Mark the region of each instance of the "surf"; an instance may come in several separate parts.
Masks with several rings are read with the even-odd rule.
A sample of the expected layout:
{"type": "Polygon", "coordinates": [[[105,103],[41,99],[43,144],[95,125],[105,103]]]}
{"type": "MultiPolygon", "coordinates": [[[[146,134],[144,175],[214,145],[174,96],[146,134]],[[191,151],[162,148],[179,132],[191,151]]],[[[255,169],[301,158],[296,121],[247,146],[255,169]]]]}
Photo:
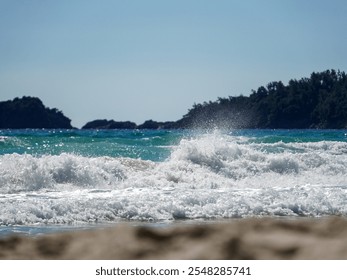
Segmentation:
{"type": "MultiPolygon", "coordinates": [[[[247,131],[223,132],[215,131],[211,133],[175,134],[171,132],[159,135],[155,132],[142,132],[141,137],[136,140],[136,148],[133,141],[127,142],[128,148],[141,149],[151,141],[150,148],[168,153],[164,158],[162,152],[157,153],[155,159],[145,156],[129,157],[126,153],[116,156],[104,155],[92,156],[81,153],[70,153],[65,151],[59,154],[51,154],[9,153],[0,155],[0,203],[2,211],[0,218],[0,225],[65,224],[81,224],[126,221],[159,221],[222,219],[262,216],[308,217],[319,217],[329,215],[347,215],[347,187],[347,142],[339,140],[327,141],[318,137],[312,140],[312,132],[306,132],[307,142],[303,136],[300,141],[290,133],[266,131],[251,132],[247,131]],[[287,141],[279,140],[279,133],[284,135],[287,141]]],[[[89,148],[95,138],[88,135],[83,141],[89,148]]],[[[115,146],[117,141],[108,135],[105,145],[110,142],[115,146]]],[[[124,147],[124,143],[131,134],[127,134],[120,144],[124,147]]],[[[48,141],[46,138],[39,141],[48,141]]]]}

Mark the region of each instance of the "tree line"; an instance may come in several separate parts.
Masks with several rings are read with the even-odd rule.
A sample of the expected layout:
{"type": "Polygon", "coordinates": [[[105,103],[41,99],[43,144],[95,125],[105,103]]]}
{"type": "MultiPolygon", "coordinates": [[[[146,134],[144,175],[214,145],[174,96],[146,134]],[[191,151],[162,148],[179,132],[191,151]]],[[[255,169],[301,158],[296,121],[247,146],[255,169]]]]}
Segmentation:
{"type": "Polygon", "coordinates": [[[190,127],[209,128],[213,127],[234,128],[269,128],[300,129],[309,128],[336,129],[347,128],[347,76],[345,72],[333,70],[325,70],[327,71],[317,73],[313,72],[309,78],[303,78],[299,80],[293,79],[289,81],[288,85],[284,85],[281,81],[272,82],[253,90],[249,97],[241,96],[230,96],[227,98],[218,98],[218,100],[213,102],[205,102],[201,104],[195,104],[181,120],[177,121],[177,127],[190,127]]]}

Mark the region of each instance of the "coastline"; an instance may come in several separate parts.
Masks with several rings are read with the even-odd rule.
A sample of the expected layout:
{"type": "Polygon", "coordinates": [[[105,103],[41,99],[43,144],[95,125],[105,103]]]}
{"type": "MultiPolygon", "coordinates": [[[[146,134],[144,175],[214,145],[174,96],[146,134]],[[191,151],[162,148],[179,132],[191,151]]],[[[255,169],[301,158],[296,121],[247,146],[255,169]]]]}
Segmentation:
{"type": "Polygon", "coordinates": [[[347,259],[347,219],[339,217],[315,218],[282,219],[274,218],[249,218],[212,223],[194,224],[179,223],[165,227],[136,226],[125,223],[112,227],[64,232],[48,234],[33,237],[27,236],[11,235],[0,239],[0,259],[20,259],[24,260],[33,259],[43,260],[50,259],[72,260],[77,259],[82,260],[113,259],[136,260],[147,259],[151,260],[194,259],[237,259],[260,260],[292,260],[319,259],[324,260],[347,259]]]}

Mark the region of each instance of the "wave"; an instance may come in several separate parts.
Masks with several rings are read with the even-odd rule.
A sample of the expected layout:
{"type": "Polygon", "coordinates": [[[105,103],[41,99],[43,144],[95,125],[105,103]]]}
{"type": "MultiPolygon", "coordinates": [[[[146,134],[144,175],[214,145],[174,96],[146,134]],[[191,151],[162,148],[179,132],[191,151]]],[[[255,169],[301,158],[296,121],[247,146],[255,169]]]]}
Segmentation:
{"type": "Polygon", "coordinates": [[[328,141],[321,142],[291,143],[278,142],[272,143],[258,143],[251,138],[226,135],[216,133],[182,140],[177,146],[172,147],[171,155],[165,160],[161,162],[120,157],[88,157],[65,153],[58,155],[45,155],[41,156],[10,154],[0,156],[0,206],[2,210],[0,217],[0,224],[63,223],[78,223],[116,221],[121,219],[136,220],[212,219],[266,215],[295,216],[347,215],[347,143],[328,141]]]}

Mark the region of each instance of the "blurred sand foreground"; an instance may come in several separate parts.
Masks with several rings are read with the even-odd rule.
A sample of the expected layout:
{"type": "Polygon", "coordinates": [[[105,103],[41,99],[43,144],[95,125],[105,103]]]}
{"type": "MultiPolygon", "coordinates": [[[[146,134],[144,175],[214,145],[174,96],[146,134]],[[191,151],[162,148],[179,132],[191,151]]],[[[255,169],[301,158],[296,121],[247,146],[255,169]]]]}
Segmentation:
{"type": "Polygon", "coordinates": [[[259,219],[250,219],[232,220],[226,223],[209,223],[202,225],[190,225],[180,224],[163,228],[155,228],[122,224],[111,228],[50,234],[38,237],[31,237],[11,236],[0,240],[0,259],[154,259],[347,259],[347,220],[342,218],[302,219],[293,220],[263,218],[259,219]]]}

